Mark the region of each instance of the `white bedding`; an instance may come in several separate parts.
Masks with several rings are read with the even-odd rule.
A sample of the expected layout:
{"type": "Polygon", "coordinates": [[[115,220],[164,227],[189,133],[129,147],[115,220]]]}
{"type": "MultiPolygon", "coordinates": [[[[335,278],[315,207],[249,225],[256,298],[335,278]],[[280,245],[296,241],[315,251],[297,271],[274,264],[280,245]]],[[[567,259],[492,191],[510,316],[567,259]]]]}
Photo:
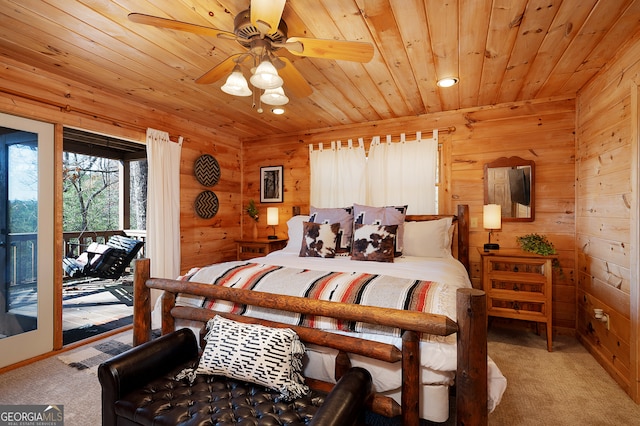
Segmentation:
{"type": "MultiPolygon", "coordinates": [[[[426,258],[405,256],[394,259],[394,263],[355,261],[347,257],[338,257],[329,259],[306,257],[300,257],[296,251],[285,249],[260,258],[253,259],[249,262],[308,269],[316,271],[351,272],[361,272],[445,283],[452,288],[442,294],[444,301],[436,313],[446,315],[455,320],[456,289],[471,286],[467,273],[463,265],[451,256],[436,258],[426,258]]],[[[423,393],[425,399],[421,405],[421,418],[433,421],[444,421],[448,415],[448,388],[454,381],[457,359],[455,340],[451,344],[423,339],[420,346],[422,367],[421,382],[425,388],[423,393]],[[434,391],[441,404],[425,401],[434,398],[434,391]]],[[[398,389],[401,385],[400,365],[380,362],[351,354],[352,365],[365,367],[372,372],[375,390],[399,398],[398,389]]],[[[307,377],[333,382],[333,350],[310,346],[307,352],[309,361],[304,373],[307,377]]],[[[498,404],[506,387],[506,380],[494,362],[489,359],[488,366],[488,408],[491,412],[498,404]]],[[[357,337],[393,344],[401,349],[401,338],[379,334],[361,333],[357,337]]],[[[217,265],[212,265],[198,270],[190,279],[195,282],[210,282],[210,276],[215,276],[217,265]]],[[[199,328],[200,324],[196,324],[179,321],[175,325],[199,328]]],[[[154,314],[154,328],[159,326],[159,319],[154,314]]],[[[343,334],[350,333],[337,331],[343,334]]]]}

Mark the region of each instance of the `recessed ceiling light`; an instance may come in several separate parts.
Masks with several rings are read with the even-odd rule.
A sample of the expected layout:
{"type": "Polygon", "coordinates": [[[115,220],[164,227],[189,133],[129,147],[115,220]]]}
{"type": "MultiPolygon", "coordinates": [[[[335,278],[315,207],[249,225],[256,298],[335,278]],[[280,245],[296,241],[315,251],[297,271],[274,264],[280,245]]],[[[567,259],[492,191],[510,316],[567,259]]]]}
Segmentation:
{"type": "Polygon", "coordinates": [[[440,87],[450,87],[458,83],[459,79],[456,77],[449,77],[441,79],[436,84],[440,87]]]}
{"type": "Polygon", "coordinates": [[[273,114],[280,115],[284,114],[285,110],[284,108],[274,108],[271,110],[273,114]]]}

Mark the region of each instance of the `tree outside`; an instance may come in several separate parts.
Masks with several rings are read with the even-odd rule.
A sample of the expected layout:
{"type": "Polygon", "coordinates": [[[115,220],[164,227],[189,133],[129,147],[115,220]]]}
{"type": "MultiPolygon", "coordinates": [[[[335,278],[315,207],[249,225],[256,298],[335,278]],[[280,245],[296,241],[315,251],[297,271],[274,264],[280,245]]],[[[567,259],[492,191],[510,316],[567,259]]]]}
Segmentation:
{"type": "MultiPolygon", "coordinates": [[[[119,218],[120,177],[118,160],[90,156],[69,152],[63,152],[63,232],[103,231],[120,229],[119,218]]],[[[146,229],[146,180],[147,170],[146,161],[131,162],[131,197],[130,201],[131,217],[130,229],[146,229]]]]}

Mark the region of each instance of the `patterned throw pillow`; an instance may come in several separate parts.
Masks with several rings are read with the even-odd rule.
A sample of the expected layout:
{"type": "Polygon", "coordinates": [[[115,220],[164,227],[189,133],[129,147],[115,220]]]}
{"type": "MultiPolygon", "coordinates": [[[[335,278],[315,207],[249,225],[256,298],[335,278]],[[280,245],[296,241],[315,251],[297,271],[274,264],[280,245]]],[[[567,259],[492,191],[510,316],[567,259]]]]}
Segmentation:
{"type": "Polygon", "coordinates": [[[404,244],[404,223],[408,206],[407,205],[401,206],[374,207],[364,205],[354,204],[354,224],[394,225],[398,225],[397,234],[395,244],[395,251],[394,255],[397,257],[402,255],[404,244]]]}
{"type": "Polygon", "coordinates": [[[335,257],[336,252],[337,236],[340,225],[339,223],[329,224],[307,222],[303,222],[303,234],[301,247],[299,257],[316,257],[331,258],[335,257]]]}
{"type": "Polygon", "coordinates": [[[354,260],[386,262],[394,262],[394,243],[398,225],[370,225],[356,224],[354,231],[354,238],[351,258],[354,260]]]}
{"type": "Polygon", "coordinates": [[[208,333],[205,338],[207,342],[195,374],[220,375],[261,385],[279,391],[284,399],[290,400],[301,397],[309,392],[309,388],[304,383],[304,379],[301,374],[302,358],[306,350],[297,334],[289,328],[273,328],[255,324],[245,324],[230,320],[220,316],[216,316],[207,322],[208,333]]]}
{"type": "Polygon", "coordinates": [[[311,205],[310,212],[309,222],[329,224],[339,223],[338,239],[336,245],[336,253],[350,253],[352,237],[353,221],[353,207],[335,208],[317,208],[311,205]]]}

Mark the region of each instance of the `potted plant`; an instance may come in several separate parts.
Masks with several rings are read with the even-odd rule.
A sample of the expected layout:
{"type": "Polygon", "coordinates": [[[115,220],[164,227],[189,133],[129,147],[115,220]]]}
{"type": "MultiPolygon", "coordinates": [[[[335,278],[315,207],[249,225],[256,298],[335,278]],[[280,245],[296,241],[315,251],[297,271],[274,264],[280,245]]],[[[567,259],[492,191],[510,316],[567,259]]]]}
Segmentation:
{"type": "MultiPolygon", "coordinates": [[[[534,253],[541,255],[552,255],[557,253],[555,248],[552,242],[548,240],[546,236],[534,233],[521,236],[515,238],[523,251],[534,253]]],[[[559,271],[561,277],[563,274],[558,258],[554,258],[552,262],[553,268],[559,271]]]]}
{"type": "Polygon", "coordinates": [[[544,255],[549,255],[556,254],[556,251],[552,243],[548,240],[546,236],[533,233],[522,236],[516,237],[516,239],[523,251],[544,255]]]}
{"type": "Polygon", "coordinates": [[[245,208],[246,213],[253,219],[253,240],[257,239],[258,233],[257,224],[259,220],[259,213],[258,208],[257,208],[253,199],[250,199],[248,204],[245,208]]]}

